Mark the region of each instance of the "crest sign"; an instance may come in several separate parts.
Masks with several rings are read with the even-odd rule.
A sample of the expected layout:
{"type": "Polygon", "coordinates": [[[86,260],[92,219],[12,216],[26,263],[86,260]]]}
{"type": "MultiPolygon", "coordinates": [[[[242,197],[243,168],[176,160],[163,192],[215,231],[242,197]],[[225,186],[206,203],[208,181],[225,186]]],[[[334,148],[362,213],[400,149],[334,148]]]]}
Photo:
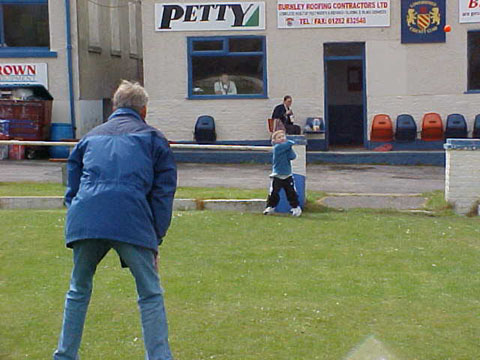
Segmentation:
{"type": "Polygon", "coordinates": [[[445,42],[446,38],[443,28],[446,23],[445,19],[446,15],[445,4],[445,0],[402,0],[402,43],[424,43],[445,42]]]}

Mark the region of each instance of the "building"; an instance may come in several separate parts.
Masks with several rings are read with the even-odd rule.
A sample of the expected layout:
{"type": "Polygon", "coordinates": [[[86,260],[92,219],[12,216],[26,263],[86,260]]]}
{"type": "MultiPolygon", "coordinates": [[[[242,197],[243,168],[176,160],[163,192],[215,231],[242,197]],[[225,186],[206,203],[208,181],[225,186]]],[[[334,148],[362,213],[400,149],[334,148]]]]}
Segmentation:
{"type": "MultiPolygon", "coordinates": [[[[393,120],[402,113],[412,114],[420,131],[424,113],[437,112],[444,120],[450,113],[464,114],[471,134],[475,117],[480,111],[480,2],[475,0],[395,0],[373,1],[362,0],[252,1],[166,1],[142,1],[145,86],[150,94],[149,121],[160,128],[173,141],[191,141],[195,122],[198,116],[206,114],[214,117],[219,141],[257,143],[269,139],[266,123],[274,106],[281,103],[284,95],[292,95],[296,121],[303,126],[307,117],[324,117],[327,124],[325,147],[345,144],[370,148],[370,124],[375,114],[388,114],[393,120]],[[226,82],[227,95],[215,94],[216,83],[224,72],[235,85],[235,91],[231,90],[231,82],[226,82]],[[451,25],[451,33],[443,31],[446,24],[451,25]]],[[[410,148],[428,148],[419,139],[410,148]]],[[[442,149],[443,141],[436,147],[442,149]]]]}
{"type": "Polygon", "coordinates": [[[121,78],[136,80],[142,80],[141,7],[139,1],[115,0],[0,0],[0,86],[26,86],[34,84],[44,85],[53,97],[52,123],[72,123],[76,129],[75,136],[80,137],[95,126],[102,123],[108,115],[111,109],[110,99],[121,78]]]}

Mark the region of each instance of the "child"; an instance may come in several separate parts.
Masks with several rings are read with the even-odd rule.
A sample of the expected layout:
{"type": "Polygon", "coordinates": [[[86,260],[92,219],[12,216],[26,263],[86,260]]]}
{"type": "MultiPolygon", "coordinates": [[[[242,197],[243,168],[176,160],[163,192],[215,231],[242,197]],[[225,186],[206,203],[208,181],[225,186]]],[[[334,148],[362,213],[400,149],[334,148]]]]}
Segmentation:
{"type": "Polygon", "coordinates": [[[279,193],[282,188],[284,189],[288,200],[292,208],[291,212],[293,216],[300,216],[302,212],[301,208],[299,206],[298,196],[295,189],[294,180],[292,175],[291,160],[295,160],[296,154],[292,148],[294,142],[286,139],[285,133],[282,129],[274,132],[272,136],[273,152],[273,170],[271,175],[272,181],[270,188],[270,192],[267,201],[267,206],[263,213],[265,215],[272,214],[280,199],[279,193]]]}

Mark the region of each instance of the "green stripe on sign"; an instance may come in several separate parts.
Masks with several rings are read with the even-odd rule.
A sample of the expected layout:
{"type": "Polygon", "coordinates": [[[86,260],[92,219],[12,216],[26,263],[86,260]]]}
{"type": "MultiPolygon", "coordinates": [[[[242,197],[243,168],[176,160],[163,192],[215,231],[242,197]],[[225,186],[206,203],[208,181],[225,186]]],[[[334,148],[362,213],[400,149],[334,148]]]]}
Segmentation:
{"type": "Polygon", "coordinates": [[[259,15],[260,9],[259,5],[250,18],[244,26],[247,27],[255,27],[259,26],[259,15]]]}

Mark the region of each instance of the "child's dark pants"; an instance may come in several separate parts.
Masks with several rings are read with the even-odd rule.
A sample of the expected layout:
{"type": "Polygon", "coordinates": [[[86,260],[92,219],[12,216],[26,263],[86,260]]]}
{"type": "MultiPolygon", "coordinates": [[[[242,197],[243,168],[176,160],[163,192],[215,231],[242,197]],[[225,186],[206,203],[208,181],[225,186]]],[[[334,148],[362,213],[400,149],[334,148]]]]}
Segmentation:
{"type": "Polygon", "coordinates": [[[295,208],[299,206],[298,196],[295,189],[294,181],[293,176],[291,176],[285,179],[280,179],[274,176],[271,183],[270,192],[267,201],[267,207],[275,208],[278,204],[280,200],[279,192],[283,188],[285,191],[288,200],[292,208],[295,208]]]}

